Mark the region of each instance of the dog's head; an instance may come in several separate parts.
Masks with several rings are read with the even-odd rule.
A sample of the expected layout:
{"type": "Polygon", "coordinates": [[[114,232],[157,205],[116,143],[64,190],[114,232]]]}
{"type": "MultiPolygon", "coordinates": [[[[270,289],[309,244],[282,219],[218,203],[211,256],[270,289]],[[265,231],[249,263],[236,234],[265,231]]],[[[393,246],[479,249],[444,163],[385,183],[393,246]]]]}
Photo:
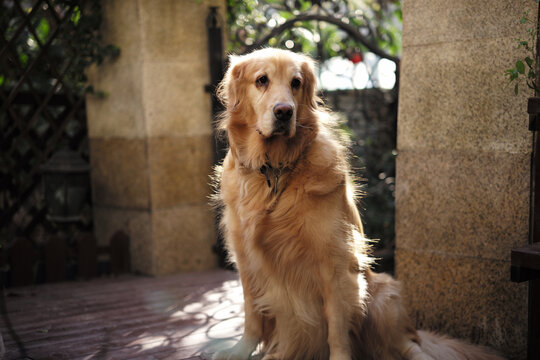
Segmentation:
{"type": "Polygon", "coordinates": [[[228,131],[230,140],[232,135],[231,147],[240,141],[260,142],[262,147],[271,143],[273,147],[295,144],[304,133],[303,129],[315,130],[314,113],[317,108],[317,102],[315,94],[315,86],[314,63],[309,57],[284,50],[267,48],[242,56],[231,56],[229,68],[219,88],[219,95],[226,108],[226,114],[222,121],[222,128],[228,131]]]}

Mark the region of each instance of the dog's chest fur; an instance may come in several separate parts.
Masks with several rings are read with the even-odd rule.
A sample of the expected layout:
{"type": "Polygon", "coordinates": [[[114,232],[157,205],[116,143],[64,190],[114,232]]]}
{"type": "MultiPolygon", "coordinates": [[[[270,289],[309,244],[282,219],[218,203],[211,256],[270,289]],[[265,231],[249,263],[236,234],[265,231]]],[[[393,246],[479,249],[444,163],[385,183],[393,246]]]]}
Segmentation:
{"type": "Polygon", "coordinates": [[[259,171],[245,168],[229,153],[224,163],[221,182],[223,201],[225,205],[225,220],[226,230],[231,236],[226,236],[238,261],[244,262],[240,266],[248,267],[249,271],[265,271],[264,277],[293,276],[293,282],[301,288],[312,287],[310,276],[305,274],[301,276],[293,272],[318,268],[321,259],[326,258],[324,242],[329,239],[322,239],[317,229],[317,225],[325,230],[337,226],[332,223],[324,223],[342,216],[334,203],[340,203],[337,198],[344,194],[344,175],[337,169],[338,163],[336,153],[325,136],[318,136],[306,152],[305,157],[295,163],[295,168],[284,174],[279,180],[277,193],[273,182],[269,187],[267,177],[259,171]],[[308,219],[312,213],[317,220],[308,225],[308,219]],[[309,284],[296,284],[304,278],[309,284]],[[316,162],[304,160],[308,158],[317,159],[316,162]],[[286,271],[293,274],[281,274],[286,271]]]}
{"type": "Polygon", "coordinates": [[[304,188],[298,185],[295,172],[286,173],[280,181],[281,188],[275,193],[272,186],[268,186],[265,176],[261,173],[236,167],[230,168],[231,174],[224,174],[225,185],[235,190],[235,195],[225,199],[226,215],[236,220],[228,222],[229,230],[237,233],[232,237],[237,243],[232,245],[235,253],[246,270],[253,276],[252,289],[265,311],[273,304],[278,303],[277,298],[292,297],[309,289],[309,293],[318,292],[316,279],[317,274],[310,270],[317,267],[316,257],[310,256],[317,251],[309,241],[299,221],[290,221],[291,218],[297,220],[307,215],[310,199],[304,188]],[[284,225],[296,224],[296,229],[284,225]],[[227,183],[227,176],[230,175],[231,183],[227,183]]]}
{"type": "Polygon", "coordinates": [[[241,275],[247,281],[243,281],[245,291],[249,291],[254,301],[253,306],[262,316],[275,319],[273,336],[268,339],[267,346],[272,347],[272,343],[285,344],[292,339],[280,338],[294,335],[292,342],[305,351],[317,351],[323,354],[327,352],[325,339],[327,335],[323,314],[322,289],[319,288],[317,259],[309,254],[314,251],[306,241],[302,229],[285,228],[283,224],[297,223],[286,218],[305,216],[301,212],[308,198],[297,185],[294,178],[289,177],[287,187],[283,190],[276,204],[276,196],[266,183],[264,176],[254,173],[250,175],[238,177],[238,196],[235,202],[231,203],[230,209],[238,219],[239,231],[242,235],[237,241],[242,242],[235,245],[237,256],[243,253],[243,259],[237,263],[242,266],[241,275]],[[260,201],[260,196],[264,196],[265,201],[260,201]]]}
{"type": "Polygon", "coordinates": [[[300,239],[300,229],[283,228],[284,224],[292,224],[287,218],[303,216],[300,212],[306,195],[294,183],[294,174],[286,174],[285,178],[279,179],[278,184],[283,187],[278,189],[278,193],[274,189],[274,184],[268,185],[267,180],[263,174],[252,171],[246,174],[244,169],[238,171],[244,173],[236,177],[237,181],[238,197],[230,204],[230,208],[238,217],[242,234],[242,246],[248,250],[250,254],[249,260],[253,267],[259,267],[263,264],[275,271],[287,265],[299,266],[296,264],[284,264],[289,257],[284,255],[294,250],[295,245],[300,239]]]}

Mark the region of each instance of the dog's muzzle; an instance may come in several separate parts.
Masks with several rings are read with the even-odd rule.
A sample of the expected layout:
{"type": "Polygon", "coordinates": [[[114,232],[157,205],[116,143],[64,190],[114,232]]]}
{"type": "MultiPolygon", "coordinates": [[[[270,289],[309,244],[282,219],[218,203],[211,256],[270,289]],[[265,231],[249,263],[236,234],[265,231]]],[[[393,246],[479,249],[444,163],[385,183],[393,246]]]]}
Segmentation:
{"type": "Polygon", "coordinates": [[[294,113],[294,109],[293,105],[285,103],[278,103],[274,106],[273,111],[275,120],[274,124],[273,135],[278,135],[280,134],[287,135],[290,133],[291,123],[290,125],[291,119],[294,113]]]}

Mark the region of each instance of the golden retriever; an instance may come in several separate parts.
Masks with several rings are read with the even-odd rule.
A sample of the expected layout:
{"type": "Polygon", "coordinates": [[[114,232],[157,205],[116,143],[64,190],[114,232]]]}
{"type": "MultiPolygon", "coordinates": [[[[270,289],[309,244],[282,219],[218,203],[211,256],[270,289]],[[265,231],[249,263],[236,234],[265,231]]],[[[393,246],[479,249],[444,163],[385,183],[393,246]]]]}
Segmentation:
{"type": "Polygon", "coordinates": [[[243,56],[231,56],[229,69],[217,92],[226,108],[219,125],[227,133],[230,149],[216,175],[219,181],[217,199],[223,206],[221,222],[228,249],[240,275],[245,300],[245,327],[243,336],[236,346],[214,353],[213,359],[248,359],[258,346],[263,359],[375,359],[501,359],[488,349],[415,330],[401,302],[399,282],[387,275],[370,271],[369,242],[364,238],[361,220],[355,202],[355,190],[348,165],[346,148],[329,113],[322,109],[315,94],[314,62],[306,56],[282,50],[268,48],[243,56]]]}

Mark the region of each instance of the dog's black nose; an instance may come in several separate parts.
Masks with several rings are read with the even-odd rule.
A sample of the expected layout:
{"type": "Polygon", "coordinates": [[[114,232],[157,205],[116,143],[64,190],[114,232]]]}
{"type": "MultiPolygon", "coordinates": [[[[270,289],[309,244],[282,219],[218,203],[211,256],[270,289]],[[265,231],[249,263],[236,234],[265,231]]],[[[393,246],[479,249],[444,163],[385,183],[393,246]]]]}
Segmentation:
{"type": "Polygon", "coordinates": [[[284,103],[277,103],[274,107],[273,109],[274,115],[277,120],[282,122],[286,122],[289,121],[293,114],[293,110],[294,110],[292,105],[284,103]]]}

